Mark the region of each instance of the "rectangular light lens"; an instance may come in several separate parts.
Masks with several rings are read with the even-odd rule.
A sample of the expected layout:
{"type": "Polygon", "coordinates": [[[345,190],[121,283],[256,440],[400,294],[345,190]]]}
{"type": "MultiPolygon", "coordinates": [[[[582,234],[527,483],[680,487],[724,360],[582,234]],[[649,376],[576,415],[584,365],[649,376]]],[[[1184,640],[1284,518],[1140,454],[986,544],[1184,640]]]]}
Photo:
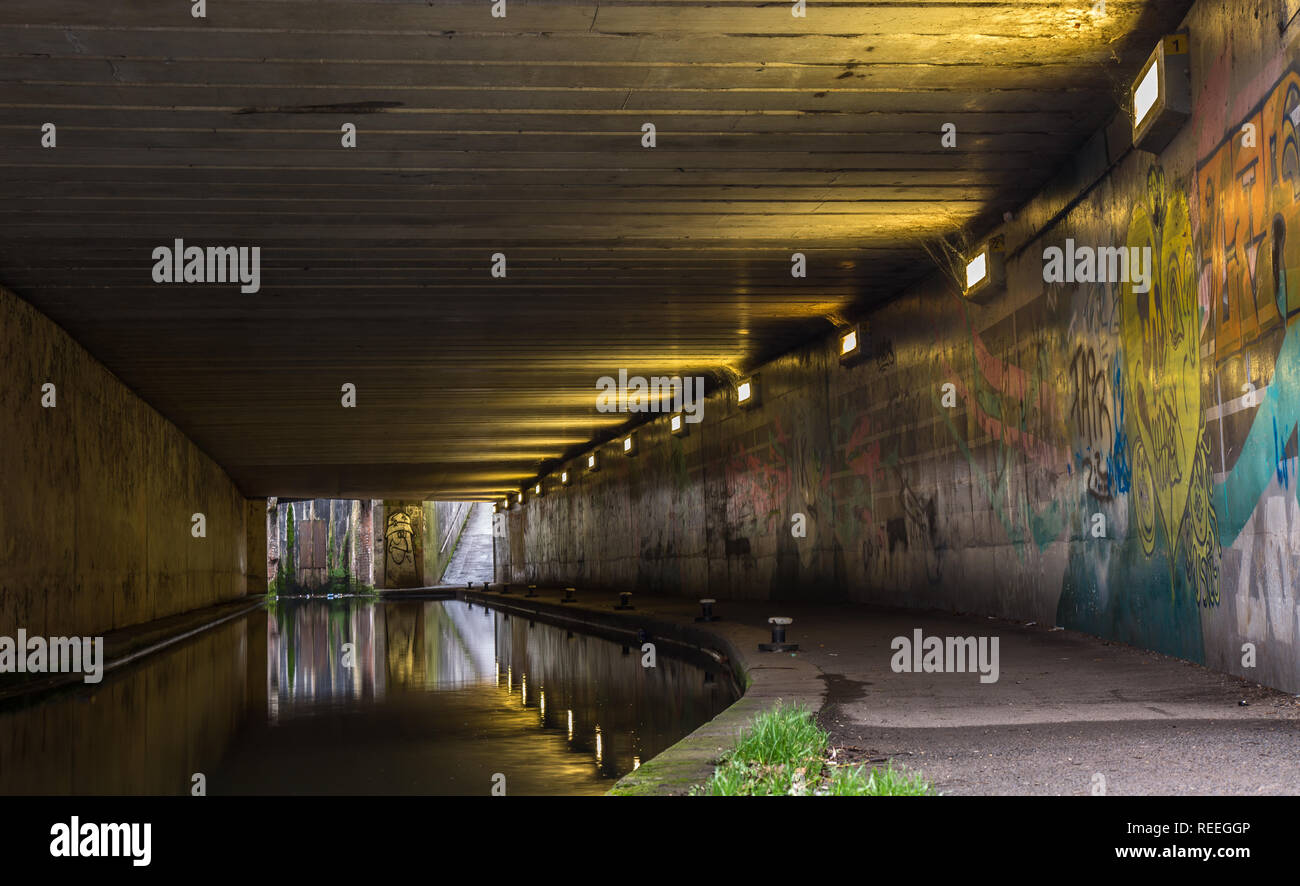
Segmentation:
{"type": "Polygon", "coordinates": [[[567,485],[569,481],[569,476],[566,470],[565,472],[562,472],[561,479],[562,484],[567,485]]]}
{"type": "Polygon", "coordinates": [[[1159,98],[1159,65],[1158,61],[1153,61],[1134,92],[1134,105],[1135,127],[1139,126],[1155,106],[1159,98]]]}
{"type": "Polygon", "coordinates": [[[539,482],[534,488],[535,495],[541,495],[542,491],[542,486],[539,482]]]}
{"type": "Polygon", "coordinates": [[[632,447],[632,441],[631,437],[629,437],[624,439],[623,444],[623,450],[626,452],[630,451],[632,447]]]}
{"type": "Polygon", "coordinates": [[[985,251],[982,251],[968,262],[966,269],[966,287],[968,291],[986,278],[987,274],[987,256],[985,251]]]}
{"type": "Polygon", "coordinates": [[[743,403],[750,399],[752,393],[751,384],[747,381],[740,384],[737,390],[738,402],[743,403]]]}
{"type": "Polygon", "coordinates": [[[857,346],[857,338],[856,331],[850,331],[841,338],[841,354],[846,354],[854,350],[857,346]]]}
{"type": "Polygon", "coordinates": [[[671,430],[674,431],[680,430],[681,426],[681,415],[673,415],[671,419],[671,430]]]}
{"type": "Polygon", "coordinates": [[[587,462],[587,467],[590,469],[595,469],[597,460],[595,455],[589,455],[587,462]]]}

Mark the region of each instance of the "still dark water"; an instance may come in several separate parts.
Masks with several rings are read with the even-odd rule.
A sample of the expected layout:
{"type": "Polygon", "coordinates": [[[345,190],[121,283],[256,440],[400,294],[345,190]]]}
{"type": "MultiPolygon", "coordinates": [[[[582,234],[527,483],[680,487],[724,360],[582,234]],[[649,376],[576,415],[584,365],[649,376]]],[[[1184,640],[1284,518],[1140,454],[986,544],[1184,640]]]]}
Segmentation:
{"type": "Polygon", "coordinates": [[[287,600],[215,628],[105,676],[102,683],[52,697],[26,708],[0,712],[0,794],[189,794],[195,773],[204,775],[208,794],[488,794],[503,775],[507,794],[596,794],[727,707],[737,696],[728,674],[657,652],[656,668],[642,668],[640,648],[580,633],[458,601],[378,601],[368,598],[287,600]]]}

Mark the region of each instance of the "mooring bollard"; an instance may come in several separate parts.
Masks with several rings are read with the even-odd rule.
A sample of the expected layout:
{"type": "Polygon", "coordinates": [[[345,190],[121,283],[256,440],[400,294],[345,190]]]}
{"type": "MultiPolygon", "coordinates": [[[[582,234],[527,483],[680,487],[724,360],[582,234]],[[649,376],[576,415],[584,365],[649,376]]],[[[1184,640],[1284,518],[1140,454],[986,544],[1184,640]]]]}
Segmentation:
{"type": "Polygon", "coordinates": [[[792,623],[792,619],[788,617],[772,617],[767,620],[772,626],[772,643],[758,643],[759,652],[775,652],[798,651],[798,644],[786,643],[786,627],[792,623]]]}
{"type": "Polygon", "coordinates": [[[527,591],[524,596],[527,598],[534,598],[538,596],[536,592],[536,585],[531,584],[527,586],[527,591]]]}
{"type": "Polygon", "coordinates": [[[630,610],[635,608],[631,603],[631,592],[619,592],[620,596],[620,602],[612,608],[618,610],[630,610]]]}
{"type": "Polygon", "coordinates": [[[510,587],[509,583],[503,583],[500,593],[503,595],[508,595],[510,587]]]}
{"type": "Polygon", "coordinates": [[[699,600],[702,610],[702,615],[695,618],[695,622],[706,622],[721,621],[720,617],[714,615],[712,611],[712,607],[716,600],[712,598],[703,598],[699,600]]]}
{"type": "Polygon", "coordinates": [[[576,588],[570,587],[566,587],[564,596],[560,602],[563,603],[577,603],[575,596],[576,588]]]}

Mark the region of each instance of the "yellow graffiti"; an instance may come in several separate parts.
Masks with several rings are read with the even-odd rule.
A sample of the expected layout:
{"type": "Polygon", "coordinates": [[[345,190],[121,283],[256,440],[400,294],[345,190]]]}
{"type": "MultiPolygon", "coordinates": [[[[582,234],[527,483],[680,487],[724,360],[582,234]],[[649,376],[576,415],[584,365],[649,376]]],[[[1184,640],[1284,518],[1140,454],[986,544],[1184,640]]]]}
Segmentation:
{"type": "Polygon", "coordinates": [[[1205,439],[1201,399],[1200,316],[1196,287],[1194,243],[1186,195],[1166,185],[1162,169],[1154,168],[1148,174],[1146,194],[1134,209],[1126,240],[1130,249],[1150,249],[1152,274],[1147,291],[1139,293],[1131,281],[1121,288],[1121,331],[1124,347],[1125,398],[1128,405],[1125,418],[1133,444],[1133,496],[1138,534],[1147,556],[1153,554],[1161,528],[1170,557],[1171,575],[1180,555],[1186,558],[1198,603],[1218,602],[1217,535],[1209,493],[1208,452],[1205,439]]]}

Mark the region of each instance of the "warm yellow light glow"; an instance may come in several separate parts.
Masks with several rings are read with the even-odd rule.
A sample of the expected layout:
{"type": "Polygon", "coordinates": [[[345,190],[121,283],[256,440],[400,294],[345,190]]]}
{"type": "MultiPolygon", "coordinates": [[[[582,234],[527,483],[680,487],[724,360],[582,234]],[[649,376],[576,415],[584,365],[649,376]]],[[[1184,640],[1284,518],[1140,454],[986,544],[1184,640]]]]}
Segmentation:
{"type": "Polygon", "coordinates": [[[740,384],[737,390],[738,402],[744,403],[751,398],[752,391],[750,382],[746,381],[740,384]]]}
{"type": "Polygon", "coordinates": [[[542,484],[538,483],[534,488],[535,495],[541,495],[542,491],[542,484]]]}
{"type": "Polygon", "coordinates": [[[1158,100],[1160,92],[1159,85],[1159,66],[1158,62],[1153,62],[1135,90],[1133,99],[1134,105],[1135,127],[1139,126],[1155,106],[1158,100]]]}
{"type": "Polygon", "coordinates": [[[567,712],[567,721],[568,739],[571,741],[573,737],[573,712],[570,708],[567,712]]]}
{"type": "Polygon", "coordinates": [[[633,761],[633,766],[634,770],[639,769],[641,762],[639,756],[634,756],[633,761]]]}
{"type": "Polygon", "coordinates": [[[603,744],[601,731],[599,726],[597,724],[595,731],[595,756],[597,763],[601,763],[603,760],[603,744]]]}
{"type": "Polygon", "coordinates": [[[966,288],[969,290],[987,277],[987,255],[985,251],[982,251],[969,261],[966,267],[966,288]]]}
{"type": "Polygon", "coordinates": [[[841,354],[846,354],[857,348],[857,342],[856,331],[850,331],[841,338],[841,354]]]}
{"type": "Polygon", "coordinates": [[[567,471],[561,473],[561,482],[567,485],[568,481],[568,475],[567,471]]]}

